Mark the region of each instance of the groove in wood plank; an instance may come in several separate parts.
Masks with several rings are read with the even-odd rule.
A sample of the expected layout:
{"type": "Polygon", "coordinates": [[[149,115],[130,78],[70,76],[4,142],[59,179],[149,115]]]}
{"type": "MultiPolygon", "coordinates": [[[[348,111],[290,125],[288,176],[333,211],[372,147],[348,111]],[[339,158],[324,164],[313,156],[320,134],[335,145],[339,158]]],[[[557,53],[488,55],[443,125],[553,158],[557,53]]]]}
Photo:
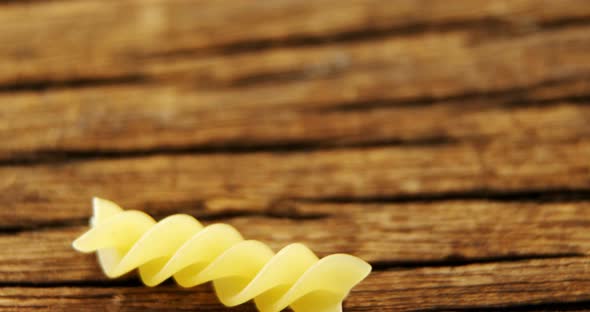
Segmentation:
{"type": "Polygon", "coordinates": [[[588,311],[590,308],[590,301],[581,300],[581,301],[550,303],[523,304],[499,305],[492,307],[479,307],[475,306],[471,307],[454,308],[432,309],[417,309],[416,312],[452,312],[450,311],[459,312],[502,312],[507,310],[517,312],[535,311],[536,312],[549,312],[578,311],[588,311]]]}
{"type": "Polygon", "coordinates": [[[94,79],[83,78],[61,81],[55,81],[41,80],[22,82],[9,83],[0,85],[0,93],[7,93],[11,94],[18,92],[41,92],[54,89],[66,89],[77,88],[75,89],[94,87],[113,86],[123,86],[145,84],[149,82],[149,78],[135,73],[134,75],[114,77],[94,79]]]}

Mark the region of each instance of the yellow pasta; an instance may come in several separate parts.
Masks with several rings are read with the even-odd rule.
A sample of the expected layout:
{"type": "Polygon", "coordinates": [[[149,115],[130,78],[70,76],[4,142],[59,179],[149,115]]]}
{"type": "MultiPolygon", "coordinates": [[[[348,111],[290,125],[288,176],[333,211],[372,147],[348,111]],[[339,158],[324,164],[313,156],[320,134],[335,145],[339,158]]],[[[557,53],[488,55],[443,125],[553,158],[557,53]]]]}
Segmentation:
{"type": "Polygon", "coordinates": [[[297,243],[286,246],[276,254],[266,245],[258,241],[244,240],[237,230],[226,224],[214,224],[205,227],[192,217],[184,214],[172,215],[158,222],[143,212],[132,210],[125,211],[114,203],[104,199],[94,198],[90,230],[74,241],[73,247],[80,252],[97,252],[100,265],[108,277],[115,278],[137,268],[144,283],[149,286],[156,286],[172,276],[180,286],[189,288],[212,280],[217,296],[225,306],[235,306],[253,299],[258,309],[263,312],[280,311],[289,306],[296,312],[325,312],[342,311],[342,301],[352,288],[370,273],[371,266],[359,258],[344,254],[335,254],[320,259],[304,245],[297,243]]]}

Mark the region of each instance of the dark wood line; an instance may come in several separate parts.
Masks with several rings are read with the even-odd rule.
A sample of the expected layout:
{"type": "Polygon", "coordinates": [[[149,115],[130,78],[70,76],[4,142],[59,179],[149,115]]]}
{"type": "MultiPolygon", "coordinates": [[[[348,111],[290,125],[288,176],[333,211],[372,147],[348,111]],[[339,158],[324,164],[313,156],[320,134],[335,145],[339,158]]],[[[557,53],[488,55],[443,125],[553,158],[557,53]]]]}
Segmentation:
{"type": "Polygon", "coordinates": [[[30,92],[39,92],[57,89],[79,89],[106,86],[120,86],[144,84],[149,83],[150,79],[146,76],[139,74],[129,74],[127,75],[111,77],[91,78],[79,78],[67,80],[57,80],[45,79],[22,81],[17,81],[6,84],[0,84],[0,94],[5,93],[30,92]]]}
{"type": "Polygon", "coordinates": [[[10,5],[15,6],[25,4],[27,5],[39,3],[56,2],[58,1],[63,2],[69,0],[1,0],[0,2],[0,6],[5,5],[10,5]]]}
{"type": "Polygon", "coordinates": [[[119,150],[111,149],[75,150],[40,150],[28,153],[20,153],[12,154],[8,159],[0,159],[0,166],[32,166],[46,164],[60,164],[96,160],[111,159],[134,158],[164,155],[193,155],[216,154],[239,154],[268,153],[285,154],[309,152],[323,150],[359,149],[397,146],[402,147],[437,146],[457,143],[456,141],[445,137],[433,137],[413,140],[376,140],[372,142],[365,142],[346,144],[332,144],[328,142],[303,140],[299,141],[258,143],[243,141],[230,141],[221,143],[217,145],[194,145],[178,147],[170,146],[162,146],[155,148],[119,150]]]}
{"type": "Polygon", "coordinates": [[[433,260],[397,261],[393,260],[389,261],[383,261],[371,262],[374,271],[404,270],[420,268],[443,267],[455,267],[466,266],[476,264],[501,263],[512,262],[520,262],[534,260],[573,258],[583,258],[587,256],[582,253],[551,253],[547,254],[519,254],[499,256],[481,257],[468,258],[458,255],[439,260],[433,260]]]}
{"type": "Polygon", "coordinates": [[[333,203],[343,204],[356,203],[377,204],[400,203],[433,202],[439,202],[461,200],[485,200],[499,202],[518,202],[551,203],[586,202],[590,201],[590,188],[553,188],[551,189],[524,189],[513,191],[501,191],[493,189],[477,189],[472,191],[433,193],[424,193],[409,195],[404,195],[381,197],[372,196],[370,197],[332,197],[310,198],[299,197],[290,199],[296,201],[312,203],[333,203]]]}
{"type": "MultiPolygon", "coordinates": [[[[394,37],[405,37],[428,33],[445,33],[457,31],[467,31],[486,34],[503,32],[505,36],[521,36],[527,34],[517,33],[508,30],[514,27],[513,23],[505,19],[488,17],[473,19],[453,20],[430,23],[416,23],[404,25],[397,25],[384,27],[376,25],[372,28],[367,28],[326,35],[295,35],[280,39],[267,39],[240,41],[223,45],[194,49],[184,49],[148,55],[143,57],[147,59],[187,58],[204,57],[212,55],[219,55],[226,56],[263,51],[282,48],[297,48],[323,46],[336,43],[353,43],[383,39],[394,37]]],[[[574,27],[586,26],[590,24],[590,15],[581,17],[570,17],[538,23],[535,33],[574,27]]],[[[137,58],[141,56],[134,55],[129,57],[137,58]]],[[[490,36],[494,39],[499,36],[490,36]]]]}
{"type": "Polygon", "coordinates": [[[529,107],[533,107],[550,106],[552,105],[566,102],[582,106],[583,105],[590,105],[590,94],[576,94],[578,95],[565,96],[556,98],[542,99],[531,101],[519,99],[508,101],[500,105],[502,107],[508,109],[515,109],[529,107]]]}
{"type": "Polygon", "coordinates": [[[424,97],[406,100],[400,99],[363,101],[359,101],[331,107],[315,109],[318,112],[336,112],[361,111],[383,109],[388,109],[400,107],[421,107],[472,101],[477,102],[485,101],[490,102],[490,107],[494,107],[506,109],[516,109],[530,107],[546,107],[566,102],[579,105],[590,105],[590,94],[575,94],[542,99],[530,99],[528,93],[535,90],[529,87],[516,89],[496,91],[483,93],[473,92],[437,98],[433,97],[424,97]]]}
{"type": "Polygon", "coordinates": [[[8,235],[15,235],[24,232],[30,232],[64,228],[74,226],[81,226],[89,223],[88,217],[83,219],[64,219],[56,221],[40,222],[24,225],[20,225],[0,226],[0,236],[8,235]]]}
{"type": "Polygon", "coordinates": [[[514,304],[491,306],[484,306],[462,307],[458,308],[450,307],[423,309],[416,309],[415,312],[452,312],[450,311],[459,312],[496,312],[513,311],[517,312],[550,311],[586,311],[590,310],[590,301],[584,300],[582,301],[560,302],[546,302],[531,304],[514,304]]]}
{"type": "MultiPolygon", "coordinates": [[[[127,287],[148,287],[144,285],[136,274],[130,274],[125,277],[111,280],[107,279],[101,280],[82,280],[62,281],[56,282],[52,281],[42,282],[30,282],[26,281],[14,282],[0,282],[0,289],[3,287],[15,287],[38,288],[76,287],[85,288],[104,288],[127,287]]],[[[175,283],[170,279],[159,285],[159,286],[175,283]]]]}

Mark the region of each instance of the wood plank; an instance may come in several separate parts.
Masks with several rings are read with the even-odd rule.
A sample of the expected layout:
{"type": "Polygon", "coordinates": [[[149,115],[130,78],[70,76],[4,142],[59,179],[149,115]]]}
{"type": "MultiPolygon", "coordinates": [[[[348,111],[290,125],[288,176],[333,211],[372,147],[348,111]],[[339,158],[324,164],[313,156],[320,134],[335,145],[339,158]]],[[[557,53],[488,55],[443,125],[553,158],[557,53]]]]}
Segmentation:
{"type": "Polygon", "coordinates": [[[588,27],[566,29],[480,44],[469,44],[469,34],[457,32],[371,42],[273,51],[182,62],[151,68],[146,72],[171,82],[50,91],[37,93],[9,94],[1,95],[0,159],[32,157],[37,153],[67,151],[111,151],[277,145],[298,144],[355,144],[359,143],[421,141],[442,138],[450,140],[479,139],[490,136],[501,138],[530,135],[561,140],[588,134],[588,107],[524,109],[514,116],[513,110],[502,111],[505,103],[533,105],[562,98],[567,106],[573,100],[585,103],[590,90],[590,62],[586,56],[590,43],[588,27]],[[267,81],[275,81],[283,73],[306,71],[310,68],[318,69],[319,77],[294,74],[296,82],[277,84],[256,83],[252,86],[203,90],[185,85],[204,83],[209,72],[211,83],[231,84],[251,77],[270,75],[267,81]],[[337,67],[343,55],[348,65],[337,67]],[[433,106],[427,106],[438,99],[444,99],[433,106]],[[423,122],[414,122],[419,115],[423,122]]]}
{"type": "MultiPolygon", "coordinates": [[[[480,308],[499,307],[511,305],[530,305],[541,304],[550,302],[556,305],[560,303],[590,300],[590,258],[565,258],[559,259],[524,261],[508,263],[480,264],[456,267],[425,268],[409,270],[374,272],[364,281],[355,288],[345,302],[345,311],[407,311],[467,308],[480,308]]],[[[216,300],[210,287],[200,286],[193,289],[181,289],[173,285],[150,288],[146,287],[56,287],[48,288],[12,287],[0,288],[0,311],[16,311],[24,308],[30,311],[48,311],[61,310],[94,311],[98,305],[106,310],[129,311],[159,311],[169,309],[173,306],[175,310],[190,310],[217,311],[222,310],[220,304],[215,304],[216,300]]],[[[238,306],[234,311],[255,311],[252,305],[238,306]]]]}
{"type": "MultiPolygon", "coordinates": [[[[22,287],[6,288],[0,288],[0,311],[54,311],[58,310],[95,311],[99,308],[104,311],[164,311],[168,310],[181,311],[228,311],[217,299],[210,287],[205,286],[188,289],[171,286],[164,286],[156,288],[124,287],[73,287],[31,288],[22,287]]],[[[253,304],[247,303],[234,308],[229,311],[248,311],[253,312],[257,311],[253,304]]]]}
{"type": "Polygon", "coordinates": [[[519,34],[501,33],[489,38],[482,38],[468,28],[449,32],[422,33],[410,36],[378,38],[356,42],[333,43],[323,46],[288,47],[229,55],[223,55],[199,58],[178,58],[173,64],[153,62],[145,66],[141,75],[158,80],[171,80],[190,81],[190,86],[206,89],[214,87],[238,87],[304,80],[323,79],[344,84],[341,88],[328,88],[315,94],[320,100],[312,101],[315,105],[328,95],[332,97],[332,93],[345,93],[341,96],[354,96],[354,90],[366,97],[373,95],[378,96],[387,91],[398,98],[412,98],[420,96],[442,97],[452,94],[521,88],[542,82],[588,75],[590,65],[584,53],[588,48],[590,41],[586,35],[590,28],[587,24],[579,23],[519,34]],[[374,76],[377,82],[363,77],[374,76]],[[554,68],[558,63],[562,66],[560,71],[554,68]],[[348,78],[343,83],[341,76],[348,78]]]}
{"type": "Polygon", "coordinates": [[[588,258],[581,259],[567,259],[539,260],[508,263],[499,263],[458,267],[429,268],[413,270],[380,272],[376,272],[354,290],[347,303],[351,308],[366,309],[380,309],[392,311],[409,311],[435,309],[452,309],[534,304],[546,302],[560,302],[588,300],[588,289],[590,285],[588,278],[588,258]]]}
{"type": "MultiPolygon", "coordinates": [[[[87,228],[91,196],[107,197],[130,209],[141,209],[160,218],[173,213],[189,213],[208,223],[225,222],[235,225],[247,238],[262,240],[276,250],[292,242],[305,242],[321,256],[341,251],[370,260],[376,270],[346,301],[346,311],[439,311],[453,309],[590,310],[590,213],[590,126],[590,59],[590,7],[585,0],[548,3],[532,0],[422,0],[351,0],[323,0],[303,4],[297,0],[245,4],[181,0],[85,0],[77,1],[11,1],[0,3],[0,19],[5,27],[0,35],[0,203],[0,311],[31,310],[111,310],[115,311],[224,310],[208,286],[184,290],[169,282],[157,288],[142,287],[134,274],[110,282],[101,274],[94,256],[76,253],[69,243],[87,228]]],[[[233,310],[255,311],[251,304],[233,310]]]]}
{"type": "MultiPolygon", "coordinates": [[[[504,203],[481,201],[450,201],[448,202],[393,204],[328,204],[290,203],[275,211],[266,216],[217,217],[215,221],[205,219],[204,223],[224,222],[233,225],[248,239],[255,239],[267,243],[276,251],[291,243],[304,242],[321,257],[335,253],[350,253],[371,262],[392,266],[410,264],[446,263],[490,260],[506,258],[527,258],[590,254],[590,235],[587,230],[590,219],[590,203],[548,203],[544,204],[513,202],[504,203]]],[[[94,254],[87,255],[76,253],[71,246],[71,242],[86,230],[86,226],[65,226],[57,228],[22,232],[12,235],[0,235],[0,263],[0,284],[25,282],[44,283],[98,281],[107,280],[98,268],[94,254]]],[[[157,207],[151,207],[146,210],[155,215],[164,216],[171,213],[195,214],[195,210],[189,207],[173,212],[157,207]]],[[[227,213],[231,210],[231,201],[209,206],[210,213],[218,210],[227,213]]],[[[246,215],[252,211],[232,210],[238,215],[246,215]]]]}
{"type": "MultiPolygon", "coordinates": [[[[230,112],[214,108],[194,109],[187,105],[166,106],[147,101],[140,104],[119,105],[118,96],[124,96],[128,92],[110,93],[112,105],[107,104],[90,107],[55,105],[64,99],[50,95],[46,98],[51,104],[14,107],[11,111],[5,106],[1,115],[6,117],[4,125],[0,125],[0,135],[3,143],[0,147],[0,160],[41,159],[47,155],[71,152],[93,153],[161,150],[162,151],[237,148],[253,149],[289,146],[318,147],[382,144],[408,144],[430,142],[477,142],[504,141],[545,143],[573,140],[590,136],[590,106],[566,101],[553,105],[527,106],[507,108],[486,100],[454,101],[429,105],[381,107],[353,110],[322,112],[292,108],[263,110],[255,109],[235,109],[230,112]],[[32,113],[39,118],[18,118],[32,113]],[[140,114],[134,116],[132,109],[140,114]]],[[[83,95],[76,98],[81,102],[94,97],[83,95]]],[[[153,99],[147,92],[146,98],[153,99]]]]}
{"type": "Polygon", "coordinates": [[[539,144],[496,142],[488,144],[465,144],[404,147],[341,149],[304,152],[181,155],[136,157],[119,159],[88,160],[68,163],[0,167],[0,200],[11,205],[11,209],[0,209],[0,225],[7,226],[60,222],[73,219],[86,219],[88,212],[88,201],[93,196],[108,198],[120,203],[126,208],[148,209],[159,206],[174,210],[187,206],[202,210],[212,201],[229,199],[254,199],[259,210],[267,210],[284,200],[295,199],[318,200],[346,200],[394,198],[425,195],[432,196],[463,193],[485,195],[489,192],[522,192],[552,190],[586,190],[588,186],[588,173],[590,169],[590,141],[582,139],[568,142],[539,144]]]}
{"type": "Polygon", "coordinates": [[[471,21],[496,21],[491,28],[498,28],[498,23],[513,27],[520,31],[533,29],[543,24],[588,17],[590,12],[584,0],[570,0],[558,3],[541,3],[529,0],[491,2],[485,1],[457,0],[448,5],[435,1],[417,3],[413,1],[350,1],[345,4],[335,0],[316,1],[312,6],[293,0],[274,3],[224,4],[213,2],[171,1],[97,1],[62,1],[40,2],[33,5],[12,4],[3,6],[0,17],[6,27],[0,36],[0,83],[26,81],[79,79],[88,77],[96,79],[128,75],[140,69],[147,56],[199,50],[248,42],[269,42],[294,38],[328,38],[342,34],[401,29],[402,32],[420,26],[455,24],[459,27],[468,28],[471,21]]]}

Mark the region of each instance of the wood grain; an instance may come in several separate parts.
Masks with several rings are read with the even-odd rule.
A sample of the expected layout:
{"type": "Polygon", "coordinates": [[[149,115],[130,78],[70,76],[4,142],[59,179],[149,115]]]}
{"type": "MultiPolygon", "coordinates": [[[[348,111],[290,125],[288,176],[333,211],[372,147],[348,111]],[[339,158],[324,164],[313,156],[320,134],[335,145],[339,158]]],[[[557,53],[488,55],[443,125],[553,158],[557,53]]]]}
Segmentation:
{"type": "Polygon", "coordinates": [[[150,93],[138,94],[133,91],[101,90],[109,95],[108,104],[92,106],[80,105],[58,105],[72,96],[71,102],[98,103],[101,97],[98,93],[88,94],[35,95],[27,99],[39,105],[15,105],[9,109],[10,101],[18,101],[19,97],[11,96],[0,109],[7,121],[0,129],[3,144],[0,148],[0,160],[9,161],[25,158],[35,160],[63,154],[118,153],[150,151],[221,151],[265,149],[279,149],[290,146],[304,148],[390,144],[420,144],[432,142],[488,142],[492,141],[515,142],[533,141],[537,142],[566,141],[588,136],[589,108],[586,104],[567,100],[557,101],[555,105],[516,105],[511,108],[499,105],[484,99],[444,102],[432,105],[369,107],[365,109],[324,112],[286,108],[221,110],[217,108],[191,108],[192,104],[171,106],[145,102],[124,104],[118,99],[145,98],[152,99],[150,93]],[[22,119],[17,116],[36,115],[37,119],[22,119]],[[42,97],[48,102],[40,102],[42,97]],[[415,123],[417,117],[422,121],[415,123]]]}
{"type": "MultiPolygon", "coordinates": [[[[345,301],[345,311],[496,311],[590,311],[589,240],[590,206],[590,7],[586,0],[543,1],[531,0],[392,0],[233,2],[175,0],[65,1],[31,1],[0,2],[0,204],[0,311],[143,311],[182,310],[225,311],[208,286],[185,290],[170,283],[154,288],[143,287],[134,274],[108,281],[100,271],[94,256],[75,253],[69,244],[86,229],[92,195],[109,198],[129,209],[140,209],[160,218],[173,213],[188,213],[207,223],[230,222],[248,238],[267,242],[275,251],[292,242],[304,242],[321,256],[345,251],[370,261],[376,270],[345,301]]],[[[253,305],[243,305],[233,311],[254,311],[253,305]]]]}
{"type": "MultiPolygon", "coordinates": [[[[588,259],[572,258],[540,260],[493,264],[480,264],[456,267],[426,268],[396,271],[373,272],[367,280],[356,287],[345,304],[346,311],[425,311],[449,309],[502,307],[508,305],[529,305],[528,309],[534,311],[535,305],[539,305],[541,311],[543,303],[586,301],[590,299],[590,277],[588,267],[590,263],[588,259]]],[[[181,311],[188,310],[219,311],[223,308],[215,300],[214,295],[208,286],[200,286],[193,289],[184,290],[172,285],[152,288],[142,287],[55,287],[51,288],[9,287],[0,290],[0,311],[16,311],[20,309],[35,311],[71,310],[84,311],[94,311],[98,305],[107,310],[126,311],[159,311],[173,308],[181,311]]],[[[252,306],[242,305],[234,311],[256,311],[252,306]]]]}
{"type": "Polygon", "coordinates": [[[259,208],[263,210],[281,201],[292,199],[323,200],[416,197],[466,193],[484,196],[488,193],[499,193],[562,190],[586,190],[588,185],[590,142],[586,140],[564,143],[540,144],[515,143],[469,144],[416,147],[389,147],[278,153],[266,152],[235,154],[218,154],[138,157],[122,159],[92,160],[69,163],[5,167],[0,169],[0,175],[4,177],[0,186],[0,198],[11,205],[12,209],[0,210],[0,224],[4,226],[34,224],[86,218],[88,214],[88,201],[93,195],[109,198],[121,203],[124,207],[149,211],[153,207],[161,206],[173,211],[181,207],[191,206],[201,210],[211,201],[235,198],[254,199],[259,208]]]}
{"type": "MultiPolygon", "coordinates": [[[[257,211],[236,211],[235,216],[221,216],[208,221],[206,217],[204,223],[222,222],[233,224],[246,238],[259,240],[269,244],[276,251],[293,242],[303,242],[321,256],[342,252],[354,254],[375,264],[391,267],[417,264],[489,261],[505,258],[530,258],[588,254],[590,250],[590,235],[586,229],[590,223],[589,203],[499,203],[483,201],[451,201],[432,203],[381,204],[330,204],[290,203],[287,209],[266,212],[266,216],[257,211]]],[[[87,226],[77,226],[21,232],[15,235],[0,235],[0,248],[7,252],[0,254],[0,264],[5,270],[0,271],[0,282],[31,282],[40,283],[102,281],[106,279],[98,268],[94,255],[80,255],[72,249],[71,242],[86,230],[87,226]],[[36,241],[33,245],[26,242],[36,241]]],[[[230,200],[209,208],[211,213],[216,210],[226,213],[232,210],[230,200]]],[[[165,216],[168,209],[153,207],[147,211],[156,215],[165,216]]],[[[188,208],[175,211],[179,213],[194,213],[194,209],[188,208]]]]}
{"type": "Polygon", "coordinates": [[[590,45],[587,27],[576,27],[480,44],[469,44],[470,33],[460,32],[408,37],[349,44],[281,50],[192,60],[148,68],[146,75],[157,77],[165,82],[134,85],[103,86],[1,96],[0,116],[6,121],[0,126],[0,159],[31,157],[48,152],[73,151],[131,151],[155,149],[191,149],[223,147],[350,144],[384,142],[428,141],[437,138],[452,140],[470,138],[474,140],[496,135],[500,137],[552,136],[561,139],[587,134],[587,108],[576,105],[586,103],[589,92],[590,63],[585,56],[590,45]],[[575,106],[568,109],[552,107],[519,110],[519,115],[506,108],[543,104],[548,102],[575,106]],[[252,87],[194,88],[199,84],[232,85],[241,81],[254,81],[252,87]],[[285,74],[292,82],[279,83],[285,74]],[[423,120],[419,124],[413,121],[418,117],[423,120]],[[35,115],[34,119],[21,117],[35,115]],[[394,118],[400,122],[389,122],[394,118]]]}
{"type": "Polygon", "coordinates": [[[145,57],[189,52],[238,45],[249,42],[261,43],[301,38],[327,38],[349,33],[367,33],[390,30],[395,34],[396,30],[412,29],[415,25],[436,29],[449,23],[454,28],[468,28],[472,21],[498,20],[491,25],[513,24],[516,29],[534,29],[540,25],[589,17],[590,11],[584,0],[569,0],[560,3],[519,0],[499,2],[458,0],[449,5],[436,1],[417,2],[404,0],[390,1],[349,1],[345,4],[332,0],[318,1],[311,5],[291,0],[275,5],[264,2],[252,4],[193,1],[126,1],[91,1],[39,2],[34,5],[14,4],[3,6],[0,18],[7,26],[0,36],[0,82],[55,81],[85,78],[98,79],[134,74],[143,65],[145,57]]]}

